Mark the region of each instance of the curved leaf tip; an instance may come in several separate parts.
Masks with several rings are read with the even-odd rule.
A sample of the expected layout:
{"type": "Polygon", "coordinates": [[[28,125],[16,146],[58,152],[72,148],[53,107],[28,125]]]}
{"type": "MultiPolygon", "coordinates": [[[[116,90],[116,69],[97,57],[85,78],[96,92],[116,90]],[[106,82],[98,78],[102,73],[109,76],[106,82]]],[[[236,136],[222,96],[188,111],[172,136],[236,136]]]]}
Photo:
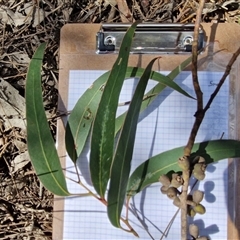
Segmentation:
{"type": "Polygon", "coordinates": [[[28,69],[26,83],[26,109],[27,131],[27,143],[30,159],[38,176],[40,180],[47,189],[53,193],[60,196],[65,196],[69,195],[67,188],[65,179],[58,156],[54,141],[49,127],[44,108],[42,95],[41,78],[41,69],[46,43],[42,43],[38,48],[33,56],[28,69]]]}

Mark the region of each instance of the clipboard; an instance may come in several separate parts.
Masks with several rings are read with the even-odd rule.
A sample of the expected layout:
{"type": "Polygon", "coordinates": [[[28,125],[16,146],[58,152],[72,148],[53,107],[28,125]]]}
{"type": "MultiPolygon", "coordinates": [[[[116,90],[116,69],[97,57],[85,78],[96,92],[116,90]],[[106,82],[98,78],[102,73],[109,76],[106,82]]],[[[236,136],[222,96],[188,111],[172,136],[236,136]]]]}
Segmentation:
{"type": "MultiPolygon", "coordinates": [[[[59,89],[59,101],[58,109],[60,113],[64,113],[68,111],[69,81],[69,74],[70,70],[110,70],[117,56],[116,54],[96,55],[96,34],[100,28],[100,24],[67,24],[61,29],[60,50],[59,89]]],[[[215,72],[224,71],[227,64],[232,55],[239,47],[240,31],[240,27],[236,24],[203,24],[202,25],[206,35],[208,47],[204,53],[199,56],[199,71],[211,71],[215,72]]],[[[229,158],[228,163],[228,188],[227,193],[228,199],[227,203],[228,215],[226,223],[227,227],[227,239],[240,239],[240,204],[240,190],[237,183],[240,182],[240,176],[236,174],[240,169],[240,163],[229,158]]],[[[240,112],[238,108],[240,92],[240,85],[238,79],[240,75],[240,63],[239,58],[235,63],[229,77],[229,131],[228,138],[239,139],[240,127],[238,123],[240,116],[240,112]]],[[[63,239],[64,219],[64,199],[59,197],[55,196],[54,202],[53,225],[53,239],[63,239]]],[[[177,66],[190,55],[173,55],[162,55],[160,61],[154,65],[153,70],[160,71],[170,71],[177,66]]],[[[64,126],[68,116],[64,116],[58,120],[57,127],[57,141],[58,151],[62,164],[65,169],[65,158],[66,154],[64,138],[64,126]]],[[[129,66],[133,66],[146,67],[149,61],[157,55],[152,54],[136,54],[129,57],[129,66]]],[[[187,67],[186,71],[190,71],[190,67],[187,67]]]]}

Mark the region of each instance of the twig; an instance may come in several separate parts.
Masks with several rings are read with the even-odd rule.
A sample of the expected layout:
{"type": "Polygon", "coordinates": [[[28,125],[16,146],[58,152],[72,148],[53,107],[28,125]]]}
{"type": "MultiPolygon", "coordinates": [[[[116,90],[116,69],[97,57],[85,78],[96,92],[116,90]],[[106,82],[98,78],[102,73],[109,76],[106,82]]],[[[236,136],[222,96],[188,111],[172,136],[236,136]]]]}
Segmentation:
{"type": "MultiPolygon", "coordinates": [[[[186,152],[190,155],[193,144],[199,128],[202,122],[206,112],[210,107],[211,104],[225,81],[231,70],[232,66],[240,54],[240,46],[237,51],[234,53],[227,66],[225,71],[216,88],[209,99],[206,105],[202,110],[200,115],[198,115],[198,118],[196,113],[196,118],[193,126],[189,140],[191,144],[187,145],[188,146],[187,151],[183,150],[185,154],[186,152]]],[[[185,240],[187,236],[187,207],[186,200],[188,187],[189,181],[189,170],[187,171],[183,171],[183,175],[184,183],[182,190],[181,199],[182,208],[181,206],[181,236],[182,240],[185,240]]]]}
{"type": "MultiPolygon", "coordinates": [[[[195,28],[194,29],[194,40],[192,46],[192,72],[193,84],[194,88],[197,98],[197,111],[195,115],[195,122],[192,129],[188,142],[184,150],[184,156],[187,157],[187,161],[189,161],[189,157],[195,140],[196,135],[204,115],[203,114],[203,100],[202,95],[203,95],[199,84],[197,72],[198,49],[198,41],[199,31],[202,13],[205,2],[205,0],[201,0],[199,6],[196,16],[195,28]]],[[[189,183],[190,171],[189,167],[186,169],[184,169],[182,175],[184,182],[182,189],[181,198],[180,197],[181,203],[181,238],[182,240],[186,240],[187,238],[187,197],[189,183]]]]}
{"type": "Polygon", "coordinates": [[[225,81],[231,70],[232,66],[236,60],[237,58],[240,54],[240,46],[237,51],[234,53],[227,66],[226,65],[226,69],[215,90],[214,91],[211,95],[210,98],[207,103],[204,109],[204,114],[209,109],[212,102],[216,96],[219,91],[221,87],[225,81]]]}
{"type": "MultiPolygon", "coordinates": [[[[193,84],[194,88],[197,98],[197,111],[195,114],[195,121],[191,131],[189,139],[187,144],[184,150],[184,155],[188,157],[191,153],[192,148],[198,131],[203,120],[206,112],[210,107],[210,106],[230,72],[233,65],[237,58],[240,54],[240,46],[238,49],[233,55],[228,64],[225,71],[216,88],[209,99],[205,107],[203,108],[202,92],[198,82],[197,69],[197,60],[198,34],[200,23],[201,15],[205,0],[202,0],[200,3],[197,14],[194,32],[193,52],[192,53],[193,58],[192,59],[192,70],[193,84]]],[[[187,238],[187,206],[186,201],[189,182],[189,169],[183,172],[184,185],[183,185],[181,197],[181,226],[181,239],[184,240],[187,238]]]]}
{"type": "Polygon", "coordinates": [[[199,127],[198,124],[200,120],[203,116],[203,100],[202,96],[203,94],[200,87],[198,79],[197,71],[198,71],[197,67],[198,53],[198,40],[200,24],[202,12],[205,2],[205,0],[201,0],[199,6],[197,13],[195,25],[194,34],[194,40],[192,46],[192,74],[193,84],[197,99],[197,111],[195,114],[196,119],[192,130],[187,144],[184,150],[184,154],[185,156],[189,156],[194,143],[197,132],[199,127]]]}

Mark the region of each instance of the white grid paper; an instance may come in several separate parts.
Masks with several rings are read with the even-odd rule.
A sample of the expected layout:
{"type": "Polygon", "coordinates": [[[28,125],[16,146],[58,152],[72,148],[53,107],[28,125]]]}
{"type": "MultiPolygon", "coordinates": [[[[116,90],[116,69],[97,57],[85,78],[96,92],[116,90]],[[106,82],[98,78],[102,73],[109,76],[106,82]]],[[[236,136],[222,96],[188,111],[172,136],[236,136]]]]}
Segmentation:
{"type": "MultiPolygon", "coordinates": [[[[194,120],[193,116],[196,110],[196,101],[188,98],[168,88],[166,88],[156,100],[152,104],[149,109],[140,115],[132,163],[132,170],[151,156],[153,156],[161,152],[186,144],[194,120]]],[[[107,218],[106,207],[92,197],[81,198],[71,197],[65,199],[64,214],[64,239],[68,240],[75,239],[136,239],[133,235],[112,227],[107,218]]],[[[227,204],[226,200],[227,184],[227,161],[222,161],[219,163],[210,165],[207,170],[207,177],[198,185],[198,189],[204,190],[206,196],[202,203],[206,208],[206,214],[202,216],[198,214],[194,219],[200,227],[200,235],[210,235],[211,239],[227,239],[227,204]]],[[[154,239],[160,239],[161,236],[177,209],[166,197],[159,192],[160,184],[153,184],[142,192],[136,195],[133,199],[132,203],[138,211],[139,216],[147,227],[154,239]]],[[[224,131],[224,137],[227,137],[228,127],[228,81],[226,81],[205,117],[196,140],[197,142],[220,138],[224,131]]],[[[105,71],[95,71],[71,70],[69,77],[69,89],[68,110],[72,109],[78,99],[93,82],[99,76],[105,71]]],[[[204,104],[216,86],[212,84],[219,80],[222,74],[215,72],[200,72],[199,79],[204,95],[204,104]]],[[[125,81],[120,98],[120,102],[124,102],[130,100],[137,83],[137,79],[133,79],[125,81]]],[[[176,82],[189,93],[193,96],[191,74],[188,72],[183,72],[177,77],[176,82]]],[[[86,146],[81,157],[80,165],[82,170],[81,172],[86,181],[91,184],[88,172],[88,146],[86,146]]],[[[133,227],[138,233],[141,239],[150,239],[150,237],[143,228],[139,221],[136,217],[130,214],[129,218],[133,227]]],[[[166,239],[180,239],[180,213],[174,221],[166,239]]],[[[75,193],[84,192],[79,186],[72,182],[68,181],[69,192],[75,193]]],[[[66,165],[68,171],[67,176],[76,179],[75,175],[69,172],[74,170],[71,160],[67,158],[66,165]]],[[[150,80],[147,91],[157,83],[150,80]]],[[[124,106],[119,108],[118,114],[123,112],[128,108],[124,106]]]]}

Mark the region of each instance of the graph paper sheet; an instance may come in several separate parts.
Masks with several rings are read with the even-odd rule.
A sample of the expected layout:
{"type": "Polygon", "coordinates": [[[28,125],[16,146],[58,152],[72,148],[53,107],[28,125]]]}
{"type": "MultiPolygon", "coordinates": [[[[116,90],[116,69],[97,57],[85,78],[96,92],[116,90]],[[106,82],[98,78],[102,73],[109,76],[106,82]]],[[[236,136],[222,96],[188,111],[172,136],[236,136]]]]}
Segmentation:
{"type": "MultiPolygon", "coordinates": [[[[194,120],[193,116],[196,110],[196,101],[188,98],[168,88],[166,88],[147,110],[140,115],[136,138],[132,164],[132,171],[140,164],[150,157],[167,150],[184,145],[187,141],[194,120]]],[[[137,239],[133,235],[113,227],[108,220],[105,206],[92,197],[69,197],[65,199],[64,212],[64,239],[137,239]]],[[[200,182],[196,187],[206,193],[202,203],[206,208],[206,214],[202,215],[197,215],[193,220],[200,228],[200,235],[207,235],[214,239],[227,239],[227,159],[219,163],[209,165],[207,169],[205,180],[200,182]]],[[[139,235],[140,239],[151,239],[148,231],[154,239],[160,239],[177,209],[168,198],[160,193],[160,184],[157,183],[150,186],[133,198],[131,202],[132,211],[129,216],[130,222],[132,226],[139,235]]],[[[229,92],[228,81],[226,81],[208,112],[202,124],[196,140],[197,142],[202,141],[218,139],[222,137],[227,139],[228,131],[228,98],[229,92]]],[[[69,87],[68,110],[71,110],[80,96],[92,83],[92,82],[105,71],[95,71],[71,70],[69,77],[69,87]]],[[[204,95],[204,104],[215,88],[216,84],[222,74],[214,72],[199,72],[199,79],[204,95]]],[[[78,163],[81,169],[81,177],[88,185],[92,190],[88,167],[88,161],[89,153],[87,145],[82,154],[78,163]]],[[[120,98],[120,102],[129,101],[137,84],[137,79],[133,79],[125,81],[120,98]]],[[[177,77],[176,82],[189,93],[194,96],[190,72],[183,72],[177,77]]],[[[180,239],[180,214],[178,214],[171,226],[164,239],[180,239]]],[[[75,172],[72,162],[68,157],[66,162],[67,176],[76,179],[76,175],[70,172],[75,172]]],[[[68,181],[69,192],[76,193],[84,192],[82,188],[70,181],[68,181]]],[[[147,90],[153,87],[157,82],[150,80],[147,90]]],[[[119,107],[118,114],[124,112],[128,106],[119,107]]]]}

